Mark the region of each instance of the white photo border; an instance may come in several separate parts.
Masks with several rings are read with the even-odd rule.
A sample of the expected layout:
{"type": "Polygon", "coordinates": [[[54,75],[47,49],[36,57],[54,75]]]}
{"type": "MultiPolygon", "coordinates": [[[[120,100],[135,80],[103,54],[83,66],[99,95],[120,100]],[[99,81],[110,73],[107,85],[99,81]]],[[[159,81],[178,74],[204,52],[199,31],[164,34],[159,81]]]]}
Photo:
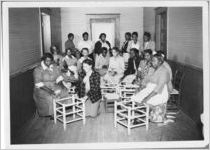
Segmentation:
{"type": "Polygon", "coordinates": [[[1,133],[3,136],[1,139],[2,146],[5,148],[14,149],[31,149],[29,148],[38,149],[73,149],[97,149],[104,148],[108,149],[125,148],[191,148],[200,148],[209,145],[209,81],[209,28],[209,3],[206,1],[142,1],[106,1],[108,2],[97,1],[67,2],[29,2],[2,2],[3,22],[3,40],[1,56],[1,73],[1,101],[1,133]],[[20,8],[29,7],[33,8],[44,7],[106,7],[202,7],[203,35],[203,82],[204,92],[203,96],[204,98],[203,102],[204,116],[204,140],[200,141],[179,141],[141,142],[117,143],[90,143],[68,144],[38,144],[16,145],[11,145],[10,142],[10,97],[9,93],[10,89],[9,84],[9,45],[8,14],[8,8],[20,8]]]}

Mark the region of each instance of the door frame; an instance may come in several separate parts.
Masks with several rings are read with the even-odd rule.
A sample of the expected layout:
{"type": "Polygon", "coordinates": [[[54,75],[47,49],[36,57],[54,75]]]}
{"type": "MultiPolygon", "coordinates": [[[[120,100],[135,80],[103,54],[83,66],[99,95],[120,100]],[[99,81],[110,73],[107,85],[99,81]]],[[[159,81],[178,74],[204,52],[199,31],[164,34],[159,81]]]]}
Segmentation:
{"type": "Polygon", "coordinates": [[[42,43],[41,41],[42,45],[42,54],[48,52],[49,52],[49,50],[45,50],[45,45],[43,27],[43,15],[49,16],[50,20],[50,47],[52,43],[52,39],[51,26],[51,15],[49,11],[45,11],[48,9],[44,10],[46,9],[41,9],[40,12],[40,17],[41,21],[40,19],[41,23],[41,37],[42,43]]]}
{"type": "Polygon", "coordinates": [[[120,14],[86,14],[87,22],[87,26],[90,28],[88,29],[91,36],[91,41],[92,39],[92,23],[98,22],[103,23],[113,23],[114,21],[115,25],[115,45],[112,46],[116,46],[119,47],[120,45],[120,14]]]}
{"type": "MultiPolygon", "coordinates": [[[[158,35],[159,37],[162,35],[158,34],[160,35],[156,34],[158,33],[157,28],[158,18],[162,16],[160,15],[164,13],[166,14],[166,27],[165,25],[166,29],[166,42],[165,40],[166,44],[166,48],[167,49],[163,50],[165,54],[166,59],[168,56],[168,37],[167,39],[168,35],[168,11],[167,7],[157,7],[155,10],[155,37],[156,47],[158,44],[157,37],[158,35]]],[[[157,49],[157,47],[155,48],[158,50],[160,49],[157,49]]],[[[160,33],[160,28],[159,31],[160,33]]]]}

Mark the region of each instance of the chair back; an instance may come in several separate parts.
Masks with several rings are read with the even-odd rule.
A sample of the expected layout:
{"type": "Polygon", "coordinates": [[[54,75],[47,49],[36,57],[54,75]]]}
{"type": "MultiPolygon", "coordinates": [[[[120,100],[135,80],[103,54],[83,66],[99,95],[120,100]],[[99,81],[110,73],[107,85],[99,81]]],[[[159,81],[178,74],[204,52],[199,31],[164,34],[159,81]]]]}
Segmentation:
{"type": "Polygon", "coordinates": [[[182,82],[184,77],[184,73],[183,70],[177,69],[175,73],[174,80],[173,81],[173,85],[176,90],[180,91],[182,82]]]}

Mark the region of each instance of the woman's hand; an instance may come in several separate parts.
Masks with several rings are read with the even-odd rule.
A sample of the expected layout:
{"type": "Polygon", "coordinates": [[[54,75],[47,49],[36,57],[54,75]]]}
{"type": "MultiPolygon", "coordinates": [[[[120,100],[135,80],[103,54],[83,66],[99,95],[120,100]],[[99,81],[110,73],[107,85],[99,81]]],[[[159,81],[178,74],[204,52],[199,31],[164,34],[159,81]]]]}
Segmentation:
{"type": "Polygon", "coordinates": [[[88,98],[88,96],[85,96],[81,98],[80,99],[85,102],[88,98]]]}

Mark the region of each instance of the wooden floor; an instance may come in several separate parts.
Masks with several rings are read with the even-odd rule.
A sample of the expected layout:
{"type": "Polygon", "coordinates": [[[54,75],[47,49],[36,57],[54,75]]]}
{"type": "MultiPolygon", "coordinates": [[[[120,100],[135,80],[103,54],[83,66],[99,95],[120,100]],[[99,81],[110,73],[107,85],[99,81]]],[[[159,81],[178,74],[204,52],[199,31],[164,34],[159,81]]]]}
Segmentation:
{"type": "Polygon", "coordinates": [[[95,119],[91,118],[87,118],[85,126],[81,121],[75,122],[67,125],[66,131],[63,130],[62,123],[59,122],[56,124],[51,120],[47,118],[42,118],[37,115],[22,128],[15,137],[12,138],[12,144],[30,144],[53,143],[88,143],[95,142],[93,143],[101,142],[130,142],[153,141],[170,141],[193,140],[203,140],[200,133],[192,120],[188,118],[185,114],[180,111],[177,115],[176,122],[163,126],[159,126],[154,123],[150,123],[148,132],[144,126],[132,129],[130,135],[127,134],[126,128],[118,124],[116,129],[113,123],[114,118],[113,113],[106,113],[102,110],[101,114],[95,119]]]}

